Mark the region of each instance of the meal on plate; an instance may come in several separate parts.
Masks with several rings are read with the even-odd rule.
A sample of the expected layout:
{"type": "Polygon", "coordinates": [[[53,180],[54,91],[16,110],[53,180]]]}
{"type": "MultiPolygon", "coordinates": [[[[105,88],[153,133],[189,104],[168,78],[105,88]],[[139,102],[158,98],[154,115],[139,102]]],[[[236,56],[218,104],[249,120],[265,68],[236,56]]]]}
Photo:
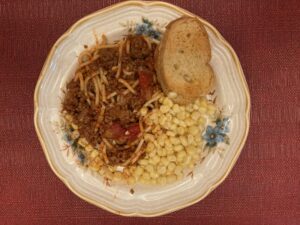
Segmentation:
{"type": "MultiPolygon", "coordinates": [[[[180,179],[194,168],[207,154],[207,144],[204,139],[204,132],[209,121],[216,120],[218,115],[218,110],[214,103],[205,96],[214,89],[214,73],[209,64],[211,53],[208,37],[204,27],[197,18],[182,17],[170,23],[162,36],[147,35],[139,30],[130,32],[120,40],[112,43],[102,34],[101,42],[97,37],[95,46],[85,46],[85,50],[78,56],[78,66],[72,79],[67,83],[62,104],[62,113],[65,123],[65,129],[67,138],[77,153],[80,164],[100,174],[108,181],[114,181],[125,182],[129,184],[139,183],[148,184],[164,184],[173,182],[180,179]]],[[[151,22],[145,20],[146,26],[150,26],[151,22]]]]}

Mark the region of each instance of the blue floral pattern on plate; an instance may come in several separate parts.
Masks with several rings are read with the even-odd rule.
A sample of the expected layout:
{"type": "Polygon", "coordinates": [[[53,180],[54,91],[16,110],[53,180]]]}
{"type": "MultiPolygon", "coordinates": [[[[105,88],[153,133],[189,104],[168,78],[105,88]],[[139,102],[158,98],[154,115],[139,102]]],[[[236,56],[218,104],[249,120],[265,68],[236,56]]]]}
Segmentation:
{"type": "Polygon", "coordinates": [[[215,127],[213,127],[210,125],[207,126],[205,133],[203,136],[203,137],[206,142],[206,146],[212,148],[217,146],[219,144],[217,143],[222,143],[229,144],[229,138],[227,134],[229,131],[229,118],[218,118],[215,122],[215,127]]]}
{"type": "Polygon", "coordinates": [[[145,18],[142,18],[142,23],[137,23],[134,28],[134,33],[138,35],[143,35],[148,36],[154,39],[159,40],[160,40],[161,34],[161,32],[154,27],[152,22],[149,20],[145,18]]]}

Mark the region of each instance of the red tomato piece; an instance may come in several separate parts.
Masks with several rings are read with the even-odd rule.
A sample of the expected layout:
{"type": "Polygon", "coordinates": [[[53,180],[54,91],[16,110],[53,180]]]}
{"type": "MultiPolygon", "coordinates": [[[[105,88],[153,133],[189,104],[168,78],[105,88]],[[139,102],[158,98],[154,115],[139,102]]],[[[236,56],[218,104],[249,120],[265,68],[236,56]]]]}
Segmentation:
{"type": "Polygon", "coordinates": [[[128,141],[132,141],[136,139],[140,132],[140,129],[139,124],[134,124],[130,126],[130,128],[129,126],[127,130],[128,132],[127,131],[126,136],[128,140],[128,141]]]}
{"type": "Polygon", "coordinates": [[[152,90],[153,74],[151,72],[141,69],[140,69],[138,73],[139,77],[139,85],[141,89],[141,95],[144,99],[149,100],[151,98],[153,90],[152,92],[152,90]]]}
{"type": "Polygon", "coordinates": [[[126,129],[124,129],[119,123],[115,123],[111,125],[111,127],[106,130],[104,134],[104,137],[111,139],[117,139],[124,136],[126,131],[126,129]]]}

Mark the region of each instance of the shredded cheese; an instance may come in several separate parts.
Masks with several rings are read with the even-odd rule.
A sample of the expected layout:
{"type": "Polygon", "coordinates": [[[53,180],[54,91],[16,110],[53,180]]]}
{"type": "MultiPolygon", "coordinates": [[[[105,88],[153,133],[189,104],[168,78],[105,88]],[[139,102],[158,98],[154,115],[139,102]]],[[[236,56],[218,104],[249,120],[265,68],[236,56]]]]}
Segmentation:
{"type": "Polygon", "coordinates": [[[101,45],[107,45],[107,38],[105,34],[102,34],[102,40],[101,45]]]}
{"type": "Polygon", "coordinates": [[[126,53],[129,54],[130,54],[130,40],[127,40],[126,43],[126,53]]]}
{"type": "Polygon", "coordinates": [[[149,101],[146,102],[143,106],[143,107],[147,107],[152,103],[158,100],[160,100],[158,99],[164,95],[160,92],[156,92],[149,101]]]}
{"type": "Polygon", "coordinates": [[[132,164],[136,161],[137,161],[139,157],[140,157],[143,152],[144,151],[140,151],[143,144],[145,140],[143,139],[141,139],[135,151],[129,159],[125,161],[125,162],[121,165],[126,166],[131,163],[132,164]]]}
{"type": "Polygon", "coordinates": [[[108,85],[108,81],[106,76],[107,72],[105,71],[104,73],[101,67],[100,73],[100,77],[102,82],[106,85],[108,85]]]}
{"type": "Polygon", "coordinates": [[[104,138],[102,139],[105,144],[108,148],[113,149],[114,148],[113,145],[106,139],[104,138]]]}
{"type": "MultiPolygon", "coordinates": [[[[136,81],[132,84],[132,88],[135,88],[139,83],[138,79],[137,81],[136,81]]],[[[128,88],[127,90],[123,91],[123,93],[121,94],[126,95],[130,92],[128,88]]]]}
{"type": "Polygon", "coordinates": [[[117,92],[114,92],[110,93],[107,97],[107,99],[109,99],[117,95],[117,92]]]}
{"type": "Polygon", "coordinates": [[[109,160],[107,156],[106,149],[106,145],[102,142],[99,146],[99,151],[102,152],[105,163],[108,164],[109,162],[109,160]]]}
{"type": "Polygon", "coordinates": [[[131,86],[128,82],[123,79],[122,80],[121,78],[117,80],[124,85],[128,90],[134,94],[136,94],[136,92],[131,86]]]}
{"type": "Polygon", "coordinates": [[[124,75],[127,76],[133,75],[134,72],[132,71],[128,71],[124,69],[122,70],[124,75]]]}
{"type": "Polygon", "coordinates": [[[118,64],[118,68],[116,76],[116,78],[119,78],[121,74],[121,65],[122,61],[121,63],[123,49],[124,41],[122,40],[119,47],[119,51],[118,64]]]}
{"type": "Polygon", "coordinates": [[[144,36],[143,37],[147,44],[149,49],[151,50],[152,48],[151,42],[148,37],[144,36]]]}
{"type": "Polygon", "coordinates": [[[78,75],[80,82],[80,90],[83,91],[84,91],[84,81],[82,73],[79,72],[78,75]]]}
{"type": "Polygon", "coordinates": [[[93,76],[93,81],[95,88],[95,92],[96,96],[95,97],[95,105],[98,106],[99,102],[99,98],[100,98],[99,94],[100,94],[98,83],[96,78],[94,77],[93,76]]]}

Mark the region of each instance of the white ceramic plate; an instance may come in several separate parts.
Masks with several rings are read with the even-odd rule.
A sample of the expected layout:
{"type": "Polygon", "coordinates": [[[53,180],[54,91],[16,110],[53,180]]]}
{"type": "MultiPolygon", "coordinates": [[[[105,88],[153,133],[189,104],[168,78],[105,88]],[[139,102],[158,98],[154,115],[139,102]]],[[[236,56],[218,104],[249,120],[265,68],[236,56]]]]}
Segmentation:
{"type": "Polygon", "coordinates": [[[211,152],[200,165],[196,167],[193,178],[188,176],[176,183],[164,186],[134,186],[135,194],[129,192],[131,187],[124,185],[114,185],[110,187],[106,186],[101,178],[77,166],[72,157],[68,156],[61,150],[65,144],[62,138],[62,132],[56,127],[59,117],[62,89],[73,74],[76,67],[77,57],[82,50],[84,44],[94,44],[93,31],[106,34],[109,40],[119,39],[122,35],[127,33],[127,28],[119,24],[128,21],[139,22],[143,16],[151,20],[157,20],[159,24],[163,25],[183,15],[194,16],[192,13],[167,3],[159,2],[127,1],[101,10],[85,17],[73,25],[55,44],[51,50],[41,72],[35,91],[34,103],[35,111],[34,119],[36,131],[49,164],[54,172],[66,185],[71,191],[81,198],[97,206],[117,214],[128,216],[156,216],[168,213],[186,207],[203,199],[226,178],[236,161],[244,145],[249,130],[250,100],[248,89],[240,63],[234,51],[217,30],[205,20],[198,18],[203,22],[208,33],[212,49],[212,56],[211,63],[217,78],[217,104],[224,109],[225,113],[230,117],[230,144],[225,146],[222,155],[217,152],[211,152]]]}

